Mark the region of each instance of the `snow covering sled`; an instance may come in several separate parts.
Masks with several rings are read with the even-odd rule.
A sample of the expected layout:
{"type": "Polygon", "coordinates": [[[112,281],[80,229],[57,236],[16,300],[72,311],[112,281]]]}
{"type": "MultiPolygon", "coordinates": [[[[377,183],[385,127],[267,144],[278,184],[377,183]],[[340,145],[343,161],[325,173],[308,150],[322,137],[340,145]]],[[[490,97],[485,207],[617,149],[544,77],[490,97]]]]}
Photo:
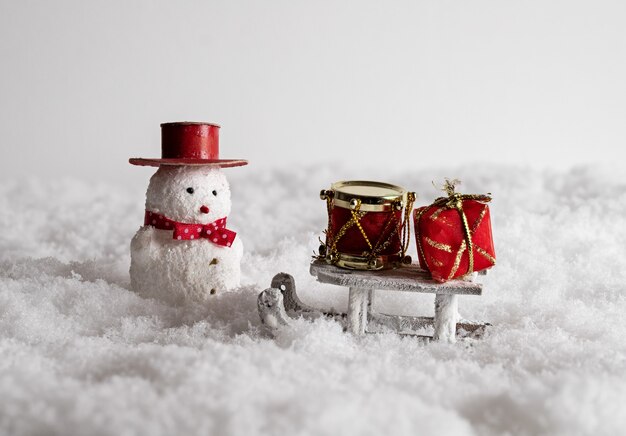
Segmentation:
{"type": "Polygon", "coordinates": [[[458,295],[482,295],[482,285],[473,281],[461,280],[453,280],[443,283],[432,280],[428,274],[416,265],[408,265],[395,269],[376,271],[349,270],[330,265],[322,260],[314,260],[310,267],[310,272],[319,282],[349,287],[349,301],[347,313],[331,311],[325,312],[306,306],[297,296],[294,277],[285,273],[279,273],[272,280],[271,287],[260,293],[257,301],[261,321],[273,330],[281,325],[289,325],[291,319],[300,317],[313,318],[323,316],[334,319],[342,324],[345,330],[357,335],[368,333],[380,333],[389,331],[405,335],[414,335],[426,341],[435,340],[455,342],[457,338],[480,338],[489,324],[461,319],[458,313],[458,295]],[[435,317],[389,315],[374,311],[374,297],[376,291],[399,291],[435,294],[435,317]],[[433,336],[423,335],[424,329],[434,328],[433,336]]]}

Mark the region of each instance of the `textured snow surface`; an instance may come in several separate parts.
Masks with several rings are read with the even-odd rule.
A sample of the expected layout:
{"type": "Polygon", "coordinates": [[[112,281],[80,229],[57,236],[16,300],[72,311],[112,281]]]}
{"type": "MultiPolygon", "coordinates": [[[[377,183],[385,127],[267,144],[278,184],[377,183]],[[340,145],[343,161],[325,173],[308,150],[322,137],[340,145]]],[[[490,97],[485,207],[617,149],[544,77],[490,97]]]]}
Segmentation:
{"type": "MultiPolygon", "coordinates": [[[[204,306],[171,308],[154,300],[143,299],[129,291],[129,241],[142,223],[145,185],[101,185],[80,181],[1,182],[0,187],[0,376],[0,434],[88,434],[93,435],[160,434],[247,435],[263,434],[380,435],[536,435],[617,435],[626,433],[626,288],[623,271],[626,255],[626,181],[616,169],[580,167],[561,173],[512,167],[463,167],[411,172],[357,172],[353,170],[301,168],[263,172],[252,167],[229,172],[234,206],[228,224],[246,240],[241,290],[220,295],[204,306]],[[326,221],[324,203],[318,199],[319,190],[342,178],[366,178],[396,183],[417,191],[419,206],[439,195],[430,182],[447,176],[463,179],[462,193],[493,193],[492,215],[498,264],[485,279],[485,295],[459,297],[459,310],[464,318],[490,321],[494,325],[483,340],[470,343],[420,345],[417,341],[387,333],[354,339],[332,321],[297,321],[294,328],[283,328],[274,340],[263,331],[256,310],[256,298],[278,271],[293,273],[303,300],[308,304],[346,310],[347,291],[316,283],[308,274],[308,262],[326,221]]],[[[424,315],[433,313],[433,296],[380,292],[376,304],[385,312],[424,315]]]]}

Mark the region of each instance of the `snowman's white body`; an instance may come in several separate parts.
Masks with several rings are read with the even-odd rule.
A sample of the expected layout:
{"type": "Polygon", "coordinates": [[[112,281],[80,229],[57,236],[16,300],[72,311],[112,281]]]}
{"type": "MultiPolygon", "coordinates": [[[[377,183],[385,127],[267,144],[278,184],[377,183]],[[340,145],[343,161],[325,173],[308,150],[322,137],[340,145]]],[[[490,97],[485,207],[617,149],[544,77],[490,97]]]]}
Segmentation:
{"type": "MultiPolygon", "coordinates": [[[[173,230],[161,230],[149,225],[140,228],[132,240],[130,273],[132,289],[142,296],[156,298],[171,304],[179,305],[194,302],[203,302],[222,292],[231,290],[239,286],[241,274],[240,263],[243,252],[243,246],[238,234],[230,247],[218,245],[205,238],[193,240],[173,240],[173,230]]],[[[161,166],[152,177],[146,195],[146,210],[160,214],[174,221],[192,224],[209,224],[228,215],[231,209],[230,190],[228,181],[220,169],[201,166],[161,166]]]]}

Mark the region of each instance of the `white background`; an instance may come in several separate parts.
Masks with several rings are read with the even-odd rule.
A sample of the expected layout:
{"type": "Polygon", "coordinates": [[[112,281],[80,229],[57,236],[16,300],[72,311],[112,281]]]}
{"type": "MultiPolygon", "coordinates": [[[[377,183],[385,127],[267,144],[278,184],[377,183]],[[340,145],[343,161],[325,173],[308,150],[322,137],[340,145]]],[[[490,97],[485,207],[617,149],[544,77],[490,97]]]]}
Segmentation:
{"type": "MultiPolygon", "coordinates": [[[[0,396],[0,435],[60,434],[65,435],[259,435],[263,434],[497,436],[504,434],[613,436],[625,434],[626,282],[626,177],[585,163],[618,162],[626,139],[625,3],[566,1],[309,1],[208,2],[154,1],[0,1],[0,396]],[[498,265],[484,279],[484,295],[458,298],[462,317],[492,323],[482,341],[425,345],[391,333],[355,338],[330,319],[295,320],[271,337],[261,326],[256,299],[278,271],[293,274],[301,300],[313,307],[347,311],[348,291],[315,282],[308,265],[327,221],[325,206],[316,193],[338,179],[362,177],[394,182],[417,192],[419,206],[440,193],[429,182],[458,176],[464,193],[494,193],[491,208],[498,265]],[[134,294],[129,286],[129,242],[142,222],[148,169],[128,165],[129,156],[159,156],[160,122],[187,119],[222,123],[222,157],[251,159],[251,166],[232,170],[233,211],[228,222],[244,243],[242,287],[203,304],[174,307],[134,294]],[[494,162],[477,168],[467,162],[494,162]]],[[[376,292],[375,309],[385,314],[433,315],[433,295],[376,292]]]]}
{"type": "Polygon", "coordinates": [[[32,1],[0,1],[0,147],[0,178],[14,178],[35,174],[44,178],[70,176],[100,180],[144,180],[148,173],[127,164],[128,157],[154,157],[160,154],[159,122],[183,120],[210,121],[221,124],[222,158],[248,158],[257,168],[303,163],[352,162],[354,167],[416,167],[482,161],[563,168],[587,162],[615,161],[626,140],[626,62],[626,3],[618,1],[458,1],[149,1],[138,2],[32,1]]]}

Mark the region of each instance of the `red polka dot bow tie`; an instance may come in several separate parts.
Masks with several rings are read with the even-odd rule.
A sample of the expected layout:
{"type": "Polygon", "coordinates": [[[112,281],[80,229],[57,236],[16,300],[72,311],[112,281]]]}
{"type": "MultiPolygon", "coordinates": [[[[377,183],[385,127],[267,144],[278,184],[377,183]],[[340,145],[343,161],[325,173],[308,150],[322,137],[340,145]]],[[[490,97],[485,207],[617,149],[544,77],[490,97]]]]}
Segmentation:
{"type": "Polygon", "coordinates": [[[173,230],[173,239],[182,240],[191,240],[205,238],[218,245],[227,247],[231,246],[236,236],[236,232],[226,229],[226,217],[217,220],[208,224],[191,224],[174,221],[156,212],[146,211],[145,214],[144,225],[150,225],[161,230],[173,230]]]}

